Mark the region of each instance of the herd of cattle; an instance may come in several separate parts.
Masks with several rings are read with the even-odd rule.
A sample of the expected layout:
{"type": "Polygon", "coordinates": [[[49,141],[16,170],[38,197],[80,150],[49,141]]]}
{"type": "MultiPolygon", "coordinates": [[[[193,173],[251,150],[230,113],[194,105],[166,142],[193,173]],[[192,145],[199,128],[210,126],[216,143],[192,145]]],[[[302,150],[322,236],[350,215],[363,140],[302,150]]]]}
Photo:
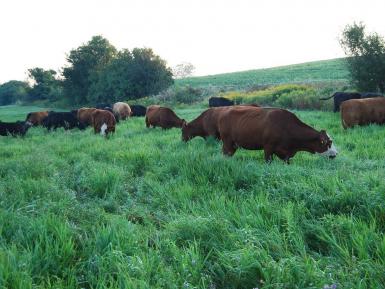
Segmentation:
{"type": "Polygon", "coordinates": [[[343,128],[346,129],[358,125],[362,126],[370,124],[380,124],[380,125],[385,123],[385,99],[382,94],[366,92],[368,93],[358,93],[336,92],[331,97],[325,98],[321,98],[321,100],[326,100],[332,98],[334,99],[334,107],[333,111],[336,112],[341,111],[341,120],[343,128]]]}
{"type": "MultiPolygon", "coordinates": [[[[136,105],[131,106],[123,102],[118,102],[112,105],[106,104],[100,104],[92,108],[82,108],[68,112],[58,112],[50,111],[32,112],[28,114],[26,120],[12,123],[5,123],[0,121],[0,135],[24,135],[31,126],[42,126],[50,130],[60,127],[66,129],[78,128],[82,130],[91,125],[95,132],[105,136],[115,131],[116,122],[135,116],[145,116],[146,127],[160,127],[164,129],[175,128],[181,128],[182,140],[186,142],[197,136],[205,138],[211,136],[223,142],[222,150],[225,155],[232,156],[239,147],[252,150],[264,150],[265,160],[270,163],[274,154],[287,163],[299,151],[304,151],[321,154],[333,158],[337,155],[337,151],[330,137],[325,130],[318,131],[299,120],[292,112],[279,108],[261,107],[257,104],[249,104],[235,105],[228,99],[217,97],[213,97],[208,100],[210,108],[201,113],[198,117],[190,122],[180,118],[170,108],[154,105],[147,107],[136,105]]],[[[335,112],[341,108],[342,125],[345,129],[357,125],[366,125],[372,123],[385,124],[385,97],[374,97],[366,98],[367,95],[360,94],[334,93],[335,112]]]]}
{"type": "Polygon", "coordinates": [[[382,97],[383,95],[378,93],[368,92],[363,93],[355,92],[337,92],[332,95],[332,96],[325,98],[321,98],[321,100],[327,100],[333,98],[334,104],[334,106],[333,111],[336,112],[340,111],[340,107],[342,103],[342,102],[353,99],[362,99],[378,97],[382,97]]]}
{"type": "Polygon", "coordinates": [[[76,128],[83,130],[88,126],[93,126],[95,133],[101,133],[103,136],[115,131],[115,126],[118,121],[124,120],[132,116],[145,116],[146,112],[146,107],[139,105],[134,105],[130,106],[126,103],[122,102],[118,102],[112,105],[108,104],[99,104],[94,107],[96,108],[82,108],[68,112],[42,111],[28,113],[25,121],[19,121],[12,123],[0,122],[0,135],[24,136],[30,127],[35,126],[42,126],[50,130],[62,127],[66,130],[76,128]]]}

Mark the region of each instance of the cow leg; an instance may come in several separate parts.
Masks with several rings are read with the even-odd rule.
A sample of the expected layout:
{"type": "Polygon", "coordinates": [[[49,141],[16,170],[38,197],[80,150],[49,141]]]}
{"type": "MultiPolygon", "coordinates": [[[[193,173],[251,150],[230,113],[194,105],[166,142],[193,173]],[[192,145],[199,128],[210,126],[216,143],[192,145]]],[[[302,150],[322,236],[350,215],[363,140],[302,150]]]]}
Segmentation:
{"type": "Polygon", "coordinates": [[[275,153],[279,158],[285,162],[285,163],[290,164],[290,160],[293,155],[290,151],[286,149],[280,148],[281,149],[277,149],[276,148],[275,153]]]}
{"type": "Polygon", "coordinates": [[[338,100],[334,99],[334,107],[333,112],[338,112],[339,111],[339,107],[340,103],[339,104],[338,100]]]}
{"type": "Polygon", "coordinates": [[[223,145],[222,150],[224,155],[231,156],[235,154],[236,148],[234,144],[231,140],[223,140],[223,145]]]}
{"type": "Polygon", "coordinates": [[[271,163],[273,160],[273,149],[270,147],[264,147],[264,152],[265,162],[267,163],[271,163]]]}
{"type": "Polygon", "coordinates": [[[277,156],[287,164],[290,164],[290,161],[291,157],[289,155],[280,153],[277,153],[277,156]]]}
{"type": "Polygon", "coordinates": [[[145,121],[147,129],[148,128],[150,127],[150,123],[147,116],[146,115],[145,121]]]}

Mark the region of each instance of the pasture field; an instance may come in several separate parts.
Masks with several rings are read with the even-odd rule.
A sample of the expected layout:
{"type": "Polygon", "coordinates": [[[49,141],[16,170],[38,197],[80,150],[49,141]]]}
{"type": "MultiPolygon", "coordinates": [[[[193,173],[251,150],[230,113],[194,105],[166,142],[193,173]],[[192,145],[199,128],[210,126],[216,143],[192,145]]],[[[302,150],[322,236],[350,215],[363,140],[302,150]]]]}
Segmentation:
{"type": "Polygon", "coordinates": [[[346,67],[343,58],[335,59],[318,61],[271,68],[253,70],[229,73],[188,78],[176,80],[176,85],[190,85],[193,87],[207,87],[214,86],[233,89],[241,89],[251,87],[256,83],[260,85],[269,85],[287,83],[323,83],[323,82],[339,84],[349,84],[349,72],[346,67]]]}
{"type": "MultiPolygon", "coordinates": [[[[385,128],[376,125],[343,131],[338,114],[318,111],[296,111],[302,120],[318,129],[324,128],[332,137],[340,153],[336,159],[331,160],[307,153],[298,153],[288,166],[276,158],[271,165],[264,164],[262,151],[238,150],[232,159],[222,155],[220,142],[196,138],[186,144],[181,141],[180,130],[145,129],[144,118],[134,118],[119,124],[115,135],[107,139],[92,133],[91,129],[67,131],[60,129],[50,134],[42,128],[32,128],[24,138],[0,137],[0,288],[249,288],[385,288],[385,128]]],[[[22,119],[34,107],[0,107],[0,120],[7,121],[22,119]]],[[[188,120],[195,118],[203,108],[177,109],[178,114],[188,120]]]]}

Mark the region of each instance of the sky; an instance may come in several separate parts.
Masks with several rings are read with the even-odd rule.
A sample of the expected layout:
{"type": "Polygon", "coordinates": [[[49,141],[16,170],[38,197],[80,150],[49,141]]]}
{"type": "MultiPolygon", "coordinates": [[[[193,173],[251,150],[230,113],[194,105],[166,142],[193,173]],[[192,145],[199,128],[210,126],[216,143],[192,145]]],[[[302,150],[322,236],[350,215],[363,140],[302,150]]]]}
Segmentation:
{"type": "Polygon", "coordinates": [[[27,69],[37,67],[59,71],[66,63],[66,53],[89,41],[93,35],[102,35],[118,48],[150,47],[172,67],[183,62],[190,62],[196,67],[195,75],[205,75],[285,65],[345,56],[338,41],[344,26],[361,21],[365,23],[369,32],[375,31],[385,36],[384,0],[192,0],[33,0],[0,0],[0,83],[12,80],[27,80],[27,69]]]}

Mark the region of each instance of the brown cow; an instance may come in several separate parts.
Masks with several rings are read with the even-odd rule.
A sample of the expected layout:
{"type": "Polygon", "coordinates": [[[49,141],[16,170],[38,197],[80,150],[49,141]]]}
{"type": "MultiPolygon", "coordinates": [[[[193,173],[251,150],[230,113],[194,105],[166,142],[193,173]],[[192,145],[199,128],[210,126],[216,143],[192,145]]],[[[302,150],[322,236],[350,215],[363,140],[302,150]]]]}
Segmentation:
{"type": "Polygon", "coordinates": [[[97,109],[95,108],[88,108],[84,107],[77,110],[77,117],[79,121],[85,125],[92,125],[92,113],[97,109]]]}
{"type": "Polygon", "coordinates": [[[264,149],[265,159],[268,162],[272,161],[273,153],[281,159],[287,162],[299,151],[306,151],[312,153],[318,153],[333,158],[337,155],[337,151],[334,146],[331,139],[324,130],[318,131],[300,121],[294,114],[284,109],[272,108],[242,107],[234,107],[222,112],[219,118],[219,130],[220,136],[223,142],[223,153],[231,157],[239,147],[252,150],[264,149]]]}
{"type": "Polygon", "coordinates": [[[119,116],[120,119],[124,120],[131,116],[132,113],[131,110],[130,106],[126,103],[122,102],[116,102],[113,106],[113,113],[119,116]]]}
{"type": "Polygon", "coordinates": [[[376,98],[357,99],[353,99],[346,101],[341,104],[341,116],[342,126],[346,129],[358,125],[362,126],[367,125],[371,123],[380,124],[385,124],[385,97],[374,97],[376,98]]]}
{"type": "Polygon", "coordinates": [[[43,121],[48,115],[49,114],[48,111],[42,111],[38,112],[34,112],[28,113],[27,118],[26,116],[26,121],[30,122],[34,126],[38,126],[43,124],[43,121]]]}
{"type": "MultiPolygon", "coordinates": [[[[202,113],[202,114],[192,121],[188,123],[184,123],[182,129],[182,140],[186,142],[197,136],[203,137],[205,139],[210,136],[214,137],[217,139],[219,139],[218,119],[221,112],[225,111],[231,108],[231,106],[224,106],[222,107],[216,107],[208,109],[202,113]]],[[[243,104],[238,106],[246,107],[245,106],[259,107],[259,105],[255,104],[243,104]]]]}
{"type": "Polygon", "coordinates": [[[106,110],[102,110],[96,109],[92,114],[92,124],[94,128],[94,134],[99,133],[103,136],[107,136],[109,132],[113,133],[115,132],[115,128],[116,122],[114,115],[110,112],[106,110]]]}
{"type": "Polygon", "coordinates": [[[146,124],[147,127],[154,126],[152,127],[157,127],[158,126],[164,129],[167,129],[175,127],[177,128],[181,128],[185,122],[185,120],[184,119],[180,119],[171,109],[166,107],[162,107],[158,105],[152,105],[147,108],[145,120],[146,124]]]}

